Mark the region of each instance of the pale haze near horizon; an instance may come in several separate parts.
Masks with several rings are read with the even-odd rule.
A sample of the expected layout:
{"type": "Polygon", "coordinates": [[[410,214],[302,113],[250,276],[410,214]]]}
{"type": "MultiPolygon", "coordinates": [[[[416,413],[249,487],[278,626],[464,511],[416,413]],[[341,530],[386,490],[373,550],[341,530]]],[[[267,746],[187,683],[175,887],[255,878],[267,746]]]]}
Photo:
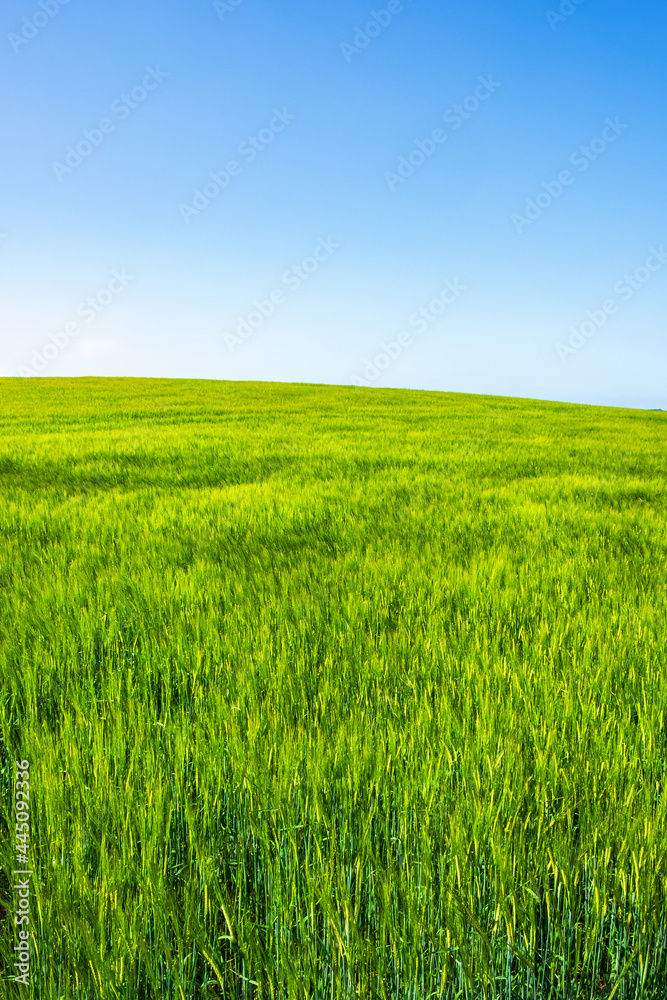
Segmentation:
{"type": "Polygon", "coordinates": [[[75,2],[9,0],[2,12],[5,153],[0,216],[0,375],[176,377],[391,386],[667,409],[665,328],[667,267],[665,200],[665,11],[642,0],[631,8],[618,2],[471,4],[448,8],[429,0],[270,5],[262,0],[145,3],[139,11],[124,0],[100,11],[75,2]]]}

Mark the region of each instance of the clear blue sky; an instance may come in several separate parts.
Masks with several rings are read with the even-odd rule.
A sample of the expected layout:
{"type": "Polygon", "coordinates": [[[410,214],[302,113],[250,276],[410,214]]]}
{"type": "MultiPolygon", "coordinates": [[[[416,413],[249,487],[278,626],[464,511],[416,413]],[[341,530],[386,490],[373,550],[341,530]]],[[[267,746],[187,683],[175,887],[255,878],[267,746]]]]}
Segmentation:
{"type": "Polygon", "coordinates": [[[167,376],[409,387],[667,409],[667,220],[665,190],[667,171],[667,9],[653,1],[588,0],[440,3],[433,0],[340,0],[335,4],[312,0],[149,0],[99,5],[77,0],[7,0],[0,16],[3,140],[0,222],[0,374],[167,376]]]}

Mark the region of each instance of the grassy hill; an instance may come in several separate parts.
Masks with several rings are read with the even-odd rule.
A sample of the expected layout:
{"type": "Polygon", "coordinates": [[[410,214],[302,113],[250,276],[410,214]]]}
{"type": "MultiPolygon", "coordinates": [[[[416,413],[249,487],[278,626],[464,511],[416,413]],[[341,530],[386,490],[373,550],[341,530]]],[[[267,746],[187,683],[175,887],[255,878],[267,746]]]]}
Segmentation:
{"type": "Polygon", "coordinates": [[[667,414],[460,394],[297,385],[130,379],[0,380],[0,823],[3,829],[0,952],[9,997],[16,940],[15,762],[29,763],[31,984],[20,995],[68,1000],[220,997],[304,1000],[611,996],[626,1000],[667,996],[667,856],[665,787],[667,764],[667,414]]]}

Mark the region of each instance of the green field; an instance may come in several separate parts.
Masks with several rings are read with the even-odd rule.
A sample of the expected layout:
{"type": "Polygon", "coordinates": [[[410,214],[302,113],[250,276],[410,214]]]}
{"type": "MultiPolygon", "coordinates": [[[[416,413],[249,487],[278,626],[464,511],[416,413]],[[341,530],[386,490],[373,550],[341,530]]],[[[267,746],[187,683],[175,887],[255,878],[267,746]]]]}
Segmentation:
{"type": "Polygon", "coordinates": [[[442,393],[318,386],[137,379],[0,379],[0,713],[2,861],[1,996],[67,1000],[193,1000],[200,997],[252,1000],[412,1000],[667,997],[667,439],[667,413],[442,393]],[[13,984],[16,936],[15,771],[17,762],[29,762],[31,986],[13,984]]]}

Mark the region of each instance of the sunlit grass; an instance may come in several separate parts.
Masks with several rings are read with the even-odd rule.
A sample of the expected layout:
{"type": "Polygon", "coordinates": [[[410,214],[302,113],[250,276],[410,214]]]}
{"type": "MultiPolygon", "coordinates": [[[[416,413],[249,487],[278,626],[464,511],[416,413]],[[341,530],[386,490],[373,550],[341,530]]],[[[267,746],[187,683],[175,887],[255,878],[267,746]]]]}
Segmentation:
{"type": "Polygon", "coordinates": [[[44,998],[229,998],[415,1000],[462,997],[571,998],[613,995],[624,1000],[667,997],[667,843],[663,792],[667,759],[667,414],[475,396],[309,386],[178,381],[174,380],[0,380],[0,654],[4,902],[11,914],[0,930],[5,977],[13,965],[11,783],[15,758],[31,760],[33,986],[21,995],[44,998]]]}

